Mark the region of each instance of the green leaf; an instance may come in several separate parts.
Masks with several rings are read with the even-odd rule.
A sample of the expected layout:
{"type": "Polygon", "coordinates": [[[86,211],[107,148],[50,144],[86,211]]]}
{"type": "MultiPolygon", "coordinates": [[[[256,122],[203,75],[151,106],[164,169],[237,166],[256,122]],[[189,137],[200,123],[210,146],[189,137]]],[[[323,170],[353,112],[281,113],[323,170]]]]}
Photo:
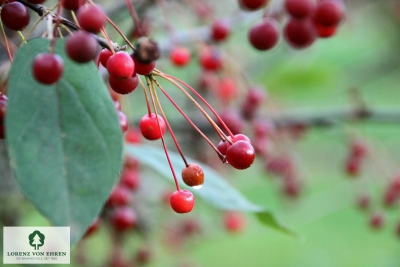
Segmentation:
{"type": "MultiPolygon", "coordinates": [[[[293,231],[282,225],[272,213],[263,207],[255,204],[251,202],[232,186],[216,172],[210,168],[201,163],[205,176],[205,180],[202,188],[198,190],[190,190],[196,195],[203,199],[207,203],[212,206],[222,210],[229,210],[255,213],[263,224],[281,232],[293,235],[297,235],[293,231]]],[[[135,158],[140,162],[150,167],[172,182],[174,181],[164,152],[161,148],[156,148],[151,146],[141,145],[125,145],[125,154],[135,158]]],[[[179,154],[173,152],[169,152],[170,159],[174,167],[177,171],[179,173],[185,166],[179,154]]],[[[181,187],[190,188],[185,185],[178,174],[178,178],[181,187]]],[[[190,162],[196,162],[195,160],[188,158],[186,159],[190,162]]]]}
{"type": "Polygon", "coordinates": [[[93,62],[85,64],[78,64],[71,61],[64,52],[65,40],[57,40],[56,51],[64,60],[64,72],[62,78],[54,85],[49,86],[40,84],[32,77],[32,61],[37,54],[48,51],[49,41],[44,39],[33,39],[19,49],[16,55],[10,72],[8,94],[9,100],[6,121],[6,136],[13,169],[22,192],[54,226],[71,226],[71,244],[76,243],[99,213],[117,179],[122,161],[122,136],[116,111],[106,88],[93,62]]]}

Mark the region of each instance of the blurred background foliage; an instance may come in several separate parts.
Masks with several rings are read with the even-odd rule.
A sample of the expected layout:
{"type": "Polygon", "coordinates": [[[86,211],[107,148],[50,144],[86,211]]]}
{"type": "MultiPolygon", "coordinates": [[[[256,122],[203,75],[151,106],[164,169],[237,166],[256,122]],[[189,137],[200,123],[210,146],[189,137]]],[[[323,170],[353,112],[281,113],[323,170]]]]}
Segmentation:
{"type": "MultiPolygon", "coordinates": [[[[151,232],[133,234],[125,237],[123,250],[128,254],[142,246],[151,247],[153,257],[147,266],[235,266],[352,267],[400,267],[400,235],[395,231],[400,219],[399,207],[384,210],[386,223],[381,230],[370,229],[369,220],[372,212],[383,210],[382,193],[387,182],[398,170],[400,154],[400,126],[395,124],[361,123],[339,123],[331,128],[309,128],[299,141],[289,144],[286,148],[295,159],[305,188],[299,198],[291,201],[283,197],[278,183],[264,171],[263,162],[257,161],[250,169],[243,171],[233,171],[226,167],[219,168],[225,177],[249,199],[274,211],[285,223],[297,231],[303,238],[297,239],[263,227],[253,216],[246,216],[247,224],[244,232],[231,234],[225,231],[221,213],[198,201],[193,212],[187,215],[180,215],[170,212],[169,208],[156,201],[156,196],[148,200],[138,213],[149,217],[147,227],[151,232]],[[368,140],[373,155],[367,163],[361,176],[355,179],[347,177],[344,171],[344,162],[347,154],[349,137],[354,134],[368,140]],[[202,231],[180,246],[167,245],[166,233],[178,225],[183,216],[200,222],[202,231]],[[357,210],[356,199],[360,193],[369,193],[374,200],[371,212],[357,210]],[[170,226],[159,227],[164,219],[170,226]]],[[[264,115],[286,112],[291,114],[316,113],[351,107],[350,89],[356,88],[368,107],[378,107],[400,113],[400,52],[400,19],[399,2],[390,0],[382,1],[346,1],[347,17],[336,36],[326,40],[319,40],[310,48],[303,50],[292,50],[281,39],[279,47],[269,52],[257,52],[247,43],[247,32],[251,24],[259,18],[262,14],[247,16],[235,26],[229,41],[221,46],[230,57],[233,65],[238,65],[252,83],[264,85],[268,91],[268,100],[262,111],[264,115]]],[[[19,194],[17,189],[13,194],[3,194],[0,212],[8,216],[2,220],[4,225],[13,224],[17,219],[18,225],[47,225],[46,221],[19,194]]],[[[98,233],[82,241],[74,250],[74,258],[87,257],[85,266],[107,266],[109,253],[112,249],[106,225],[101,225],[98,233]]],[[[169,21],[177,32],[204,25],[199,22],[185,3],[167,0],[169,21]]],[[[194,55],[189,67],[182,69],[172,68],[166,51],[156,67],[164,72],[175,76],[196,86],[201,71],[194,55]]],[[[161,188],[172,187],[150,170],[142,167],[141,190],[135,198],[139,201],[150,192],[161,192],[161,188]]],[[[131,122],[137,122],[146,111],[140,90],[121,100],[122,106],[131,122]]],[[[151,36],[167,45],[170,41],[165,33],[163,16],[158,8],[150,7],[145,14],[154,24],[151,36]]],[[[235,1],[206,2],[215,9],[215,17],[235,15],[239,12],[235,1]]],[[[132,29],[132,22],[125,9],[112,19],[126,32],[132,29]]],[[[202,143],[193,144],[188,140],[181,146],[190,148],[193,155],[203,150],[202,143]]],[[[175,100],[183,104],[183,96],[174,89],[166,86],[175,100]]],[[[165,108],[172,123],[180,115],[173,109],[165,108]]],[[[119,2],[102,1],[106,10],[112,10],[119,2]]],[[[111,34],[112,39],[122,43],[117,35],[111,34]]],[[[190,115],[191,105],[184,106],[190,115]]]]}

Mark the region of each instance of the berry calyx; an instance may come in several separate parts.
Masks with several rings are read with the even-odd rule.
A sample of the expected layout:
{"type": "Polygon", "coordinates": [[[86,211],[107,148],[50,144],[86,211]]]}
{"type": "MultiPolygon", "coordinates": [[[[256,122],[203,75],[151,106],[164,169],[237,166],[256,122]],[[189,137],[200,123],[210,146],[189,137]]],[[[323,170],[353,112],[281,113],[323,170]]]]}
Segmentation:
{"type": "Polygon", "coordinates": [[[133,74],[135,70],[135,65],[131,57],[126,52],[121,51],[117,52],[108,58],[107,63],[107,69],[110,75],[111,75],[118,79],[125,79],[133,75],[133,74]]]}
{"type": "Polygon", "coordinates": [[[149,140],[155,140],[159,139],[165,134],[166,130],[166,126],[165,122],[163,118],[157,114],[151,113],[150,115],[148,114],[144,115],[140,121],[139,126],[141,132],[144,138],[148,139],[149,140]]]}
{"type": "Polygon", "coordinates": [[[104,27],[106,20],[105,14],[104,14],[103,10],[102,10],[96,6],[91,5],[87,7],[86,6],[82,6],[78,11],[77,15],[77,19],[81,28],[89,32],[96,33],[100,32],[101,28],[104,27]]]}
{"type": "Polygon", "coordinates": [[[82,31],[76,32],[68,37],[65,48],[68,55],[71,59],[79,63],[84,63],[88,62],[92,60],[96,57],[98,46],[97,42],[92,35],[82,31]]]}
{"type": "Polygon", "coordinates": [[[193,208],[195,203],[195,200],[193,194],[188,190],[177,190],[171,195],[170,200],[170,204],[173,210],[178,213],[186,213],[190,212],[193,208]]]}
{"type": "Polygon", "coordinates": [[[308,17],[312,15],[316,7],[314,0],[285,0],[284,5],[287,12],[293,17],[300,19],[308,17]]]}
{"type": "Polygon", "coordinates": [[[129,207],[123,207],[115,210],[113,214],[111,216],[111,221],[116,230],[123,231],[128,230],[136,225],[137,221],[137,217],[134,211],[129,207]]]}
{"type": "Polygon", "coordinates": [[[50,85],[55,83],[59,80],[62,75],[64,66],[63,60],[59,55],[50,53],[41,53],[34,58],[32,67],[33,71],[33,75],[37,81],[43,84],[50,85]]]}
{"type": "Polygon", "coordinates": [[[212,24],[211,31],[211,38],[215,41],[223,41],[227,39],[230,34],[231,29],[230,26],[227,21],[223,20],[217,20],[212,24]]]}
{"type": "Polygon", "coordinates": [[[133,92],[137,87],[139,82],[138,77],[135,73],[134,76],[129,77],[125,79],[119,79],[111,75],[109,77],[109,82],[110,86],[116,93],[123,94],[127,94],[133,92]]]}
{"type": "Polygon", "coordinates": [[[30,21],[30,17],[28,9],[24,5],[19,2],[13,2],[5,4],[1,10],[1,14],[0,15],[2,23],[8,28],[15,31],[22,31],[28,25],[30,21]]]}
{"type": "Polygon", "coordinates": [[[182,67],[188,64],[190,60],[191,56],[190,52],[186,47],[180,46],[178,46],[172,49],[170,56],[170,59],[173,64],[174,65],[178,67],[182,67]]]}
{"type": "Polygon", "coordinates": [[[250,30],[248,36],[249,40],[253,47],[259,50],[268,50],[274,47],[277,43],[279,39],[279,29],[278,24],[275,19],[268,18],[254,25],[250,30]]]}
{"type": "Polygon", "coordinates": [[[197,187],[202,185],[204,182],[204,174],[203,170],[200,165],[199,165],[195,163],[191,163],[186,167],[182,170],[182,179],[186,185],[194,187],[195,186],[197,187]]]}
{"type": "Polygon", "coordinates": [[[231,166],[237,169],[243,170],[248,168],[253,164],[255,157],[255,151],[252,145],[248,142],[240,140],[231,145],[227,150],[226,155],[226,159],[231,166]]]}

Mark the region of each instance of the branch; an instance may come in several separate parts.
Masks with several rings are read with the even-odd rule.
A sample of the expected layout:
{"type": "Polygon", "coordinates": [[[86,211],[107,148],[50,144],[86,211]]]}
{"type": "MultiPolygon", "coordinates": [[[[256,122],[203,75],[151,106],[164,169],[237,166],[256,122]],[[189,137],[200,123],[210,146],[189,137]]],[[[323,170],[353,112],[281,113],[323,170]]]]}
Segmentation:
{"type": "MultiPolygon", "coordinates": [[[[14,0],[21,3],[27,7],[34,11],[41,17],[46,13],[50,10],[45,6],[39,4],[35,4],[31,3],[26,0],[14,0]]],[[[53,20],[59,19],[59,23],[64,25],[70,29],[74,31],[77,31],[82,29],[74,23],[67,19],[52,12],[48,12],[53,18],[53,20]]],[[[99,45],[110,50],[110,48],[106,40],[105,39],[93,34],[99,45]]],[[[118,45],[113,43],[113,47],[115,51],[118,51],[123,49],[118,45]]]]}

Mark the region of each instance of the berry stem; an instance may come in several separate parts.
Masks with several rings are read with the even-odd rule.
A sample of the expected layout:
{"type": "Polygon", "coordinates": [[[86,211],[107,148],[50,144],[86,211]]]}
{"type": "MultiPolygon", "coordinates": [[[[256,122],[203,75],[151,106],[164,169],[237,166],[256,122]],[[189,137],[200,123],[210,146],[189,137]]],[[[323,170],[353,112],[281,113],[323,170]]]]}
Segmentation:
{"type": "Polygon", "coordinates": [[[7,37],[5,33],[3,25],[0,19],[0,26],[3,37],[5,41],[5,44],[8,56],[11,63],[13,63],[13,60],[9,45],[7,37]]]}
{"type": "MultiPolygon", "coordinates": [[[[233,138],[233,134],[232,133],[220,117],[217,113],[205,99],[194,89],[186,83],[179,79],[173,76],[166,74],[162,74],[165,75],[167,77],[172,79],[182,84],[194,93],[210,110],[216,117],[223,126],[230,136],[233,138]]],[[[225,140],[227,140],[226,138],[225,140]]]]}
{"type": "MultiPolygon", "coordinates": [[[[57,9],[55,17],[55,24],[51,37],[51,41],[50,45],[49,50],[50,53],[54,53],[55,46],[57,33],[58,26],[60,23],[60,16],[62,8],[61,5],[61,0],[59,0],[58,3],[57,9]]],[[[48,16],[50,20],[53,17],[49,15],[48,16]]],[[[49,35],[51,33],[50,29],[49,31],[49,35]]]]}
{"type": "Polygon", "coordinates": [[[57,3],[56,5],[55,5],[47,10],[46,11],[46,12],[41,15],[35,22],[28,31],[26,35],[26,37],[28,40],[33,31],[37,26],[43,19],[44,18],[54,10],[58,5],[57,3]]]}
{"type": "Polygon", "coordinates": [[[80,26],[75,13],[72,9],[71,11],[71,15],[75,24],[79,27],[80,27],[80,26]]]}
{"type": "Polygon", "coordinates": [[[192,121],[181,109],[177,104],[168,94],[162,86],[154,79],[154,81],[159,88],[168,99],[181,114],[189,123],[209,144],[214,150],[218,153],[219,157],[224,157],[219,151],[217,148],[210,140],[192,121]]]}
{"type": "Polygon", "coordinates": [[[171,78],[170,79],[168,75],[164,75],[164,74],[160,72],[155,74],[156,75],[167,80],[173,84],[187,96],[198,108],[203,114],[215,130],[220,136],[222,140],[228,140],[229,142],[229,139],[223,132],[216,124],[203,108],[199,105],[187,91],[181,86],[171,78]]]}
{"type": "MultiPolygon", "coordinates": [[[[169,165],[175,182],[177,190],[180,191],[180,187],[174,170],[173,166],[171,162],[167,148],[165,142],[163,135],[161,135],[161,139],[163,146],[164,151],[166,155],[167,159],[169,165]]],[[[158,117],[157,110],[155,103],[154,97],[150,88],[149,87],[149,91],[153,107],[157,120],[157,124],[159,128],[159,131],[162,132],[161,129],[158,117]]],[[[147,83],[149,84],[148,77],[146,76],[147,83]]]]}
{"type": "MultiPolygon", "coordinates": [[[[138,75],[139,82],[143,90],[145,96],[147,108],[148,110],[148,115],[151,116],[151,109],[148,96],[146,88],[143,82],[139,76],[138,75]]],[[[149,84],[146,78],[147,85],[149,86],[149,84]]]]}
{"type": "Polygon", "coordinates": [[[167,127],[174,142],[177,149],[183,160],[186,167],[188,167],[189,166],[185,157],[177,140],[175,134],[174,134],[165,114],[160,103],[156,90],[154,84],[157,81],[154,79],[155,78],[150,76],[151,82],[151,89],[158,106],[163,117],[167,127]]]}
{"type": "Polygon", "coordinates": [[[136,26],[140,37],[144,36],[145,34],[140,24],[140,20],[139,19],[136,11],[131,1],[129,0],[125,0],[125,2],[127,6],[134,23],[135,27],[136,26]]]}
{"type": "Polygon", "coordinates": [[[102,27],[101,32],[103,35],[107,43],[108,43],[108,47],[109,47],[111,52],[114,54],[115,54],[115,50],[107,33],[104,27],[102,27]]]}

